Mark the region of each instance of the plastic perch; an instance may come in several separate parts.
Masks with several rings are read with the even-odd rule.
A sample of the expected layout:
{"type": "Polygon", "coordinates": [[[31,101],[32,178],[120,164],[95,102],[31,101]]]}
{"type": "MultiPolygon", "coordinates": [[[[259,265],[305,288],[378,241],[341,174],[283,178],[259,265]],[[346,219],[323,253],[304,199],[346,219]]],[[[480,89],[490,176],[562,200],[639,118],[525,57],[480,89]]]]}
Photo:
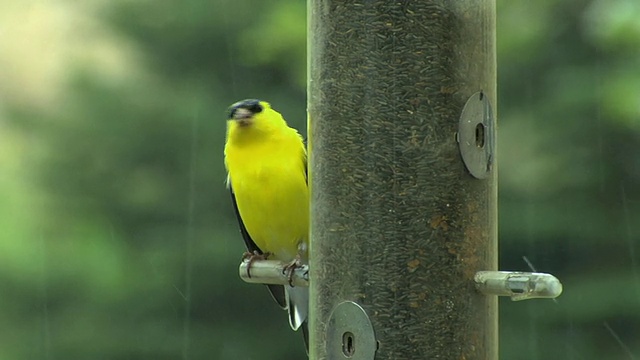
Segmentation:
{"type": "MultiPolygon", "coordinates": [[[[249,260],[243,260],[239,267],[239,275],[245,282],[250,283],[288,285],[290,284],[289,272],[287,268],[291,263],[274,260],[256,260],[252,262],[249,270],[249,260]]],[[[309,269],[308,265],[301,265],[295,268],[291,277],[291,285],[296,286],[305,287],[309,287],[309,269]]]]}
{"type": "Polygon", "coordinates": [[[478,290],[486,295],[509,296],[515,301],[539,298],[557,298],[562,292],[563,288],[561,283],[555,276],[545,273],[497,271],[481,271],[476,273],[474,279],[478,290]]]}

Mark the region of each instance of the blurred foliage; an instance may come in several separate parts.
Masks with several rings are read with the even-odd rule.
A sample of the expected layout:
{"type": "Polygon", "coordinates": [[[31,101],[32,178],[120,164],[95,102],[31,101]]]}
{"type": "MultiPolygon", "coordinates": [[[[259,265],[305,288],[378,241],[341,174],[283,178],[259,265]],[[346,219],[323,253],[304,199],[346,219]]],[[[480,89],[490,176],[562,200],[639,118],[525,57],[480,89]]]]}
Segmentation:
{"type": "MultiPolygon", "coordinates": [[[[0,359],[288,359],[304,357],[301,336],[290,331],[285,317],[261,287],[246,285],[237,278],[237,264],[243,249],[223,183],[224,110],[231,102],[248,97],[268,99],[303,133],[305,124],[305,1],[150,1],[44,2],[11,0],[0,4],[0,67],[10,70],[0,72],[0,227],[0,359]]],[[[640,4],[633,0],[511,1],[498,1],[501,269],[528,270],[524,255],[539,271],[552,272],[563,280],[566,292],[557,302],[501,303],[501,353],[503,359],[625,359],[640,353],[640,283],[638,249],[640,206],[640,73],[637,69],[640,52],[640,4]]]]}

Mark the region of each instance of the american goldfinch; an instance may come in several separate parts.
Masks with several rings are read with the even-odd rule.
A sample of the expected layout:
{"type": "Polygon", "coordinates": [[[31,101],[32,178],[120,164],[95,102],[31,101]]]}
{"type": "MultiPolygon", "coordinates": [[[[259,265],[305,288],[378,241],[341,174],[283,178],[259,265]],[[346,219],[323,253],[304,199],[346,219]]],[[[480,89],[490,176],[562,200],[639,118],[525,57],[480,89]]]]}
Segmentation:
{"type": "MultiPolygon", "coordinates": [[[[224,153],[227,172],[227,185],[230,190],[233,204],[243,238],[250,254],[288,262],[294,266],[298,263],[308,263],[309,199],[307,180],[306,149],[302,138],[296,130],[288,126],[281,114],[271,108],[270,104],[264,101],[248,99],[236,103],[230,106],[227,118],[227,132],[224,153]]],[[[294,330],[302,328],[308,350],[308,334],[307,319],[309,303],[308,288],[276,285],[267,285],[273,297],[283,309],[288,310],[290,326],[294,330]]]]}

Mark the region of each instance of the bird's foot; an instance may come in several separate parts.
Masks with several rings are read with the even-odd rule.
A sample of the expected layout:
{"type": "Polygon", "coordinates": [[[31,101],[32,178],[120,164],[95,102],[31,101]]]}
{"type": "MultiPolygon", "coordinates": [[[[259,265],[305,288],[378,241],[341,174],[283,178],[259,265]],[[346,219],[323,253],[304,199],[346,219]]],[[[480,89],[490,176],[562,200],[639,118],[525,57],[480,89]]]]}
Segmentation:
{"type": "Polygon", "coordinates": [[[289,285],[293,288],[293,279],[294,271],[298,268],[302,266],[301,258],[300,254],[297,254],[295,258],[288,264],[283,268],[283,272],[287,277],[289,281],[289,285]]]}
{"type": "Polygon", "coordinates": [[[252,252],[247,251],[243,254],[242,261],[248,261],[247,268],[247,274],[248,278],[252,278],[250,272],[252,264],[257,260],[267,260],[271,253],[267,252],[265,253],[261,253],[256,250],[252,252]]]}

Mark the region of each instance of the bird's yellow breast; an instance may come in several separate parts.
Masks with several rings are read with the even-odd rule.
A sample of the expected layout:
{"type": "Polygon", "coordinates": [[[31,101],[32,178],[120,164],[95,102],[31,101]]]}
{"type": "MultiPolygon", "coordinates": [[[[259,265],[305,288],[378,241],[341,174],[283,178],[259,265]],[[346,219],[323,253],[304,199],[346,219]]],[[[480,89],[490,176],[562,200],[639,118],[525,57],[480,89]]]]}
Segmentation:
{"type": "Polygon", "coordinates": [[[274,258],[286,261],[292,260],[298,251],[298,245],[302,242],[307,243],[308,239],[309,216],[308,189],[306,181],[305,152],[301,139],[295,130],[287,128],[281,134],[253,141],[236,141],[232,138],[229,139],[225,148],[225,159],[240,215],[252,239],[262,251],[272,253],[274,258]]]}

